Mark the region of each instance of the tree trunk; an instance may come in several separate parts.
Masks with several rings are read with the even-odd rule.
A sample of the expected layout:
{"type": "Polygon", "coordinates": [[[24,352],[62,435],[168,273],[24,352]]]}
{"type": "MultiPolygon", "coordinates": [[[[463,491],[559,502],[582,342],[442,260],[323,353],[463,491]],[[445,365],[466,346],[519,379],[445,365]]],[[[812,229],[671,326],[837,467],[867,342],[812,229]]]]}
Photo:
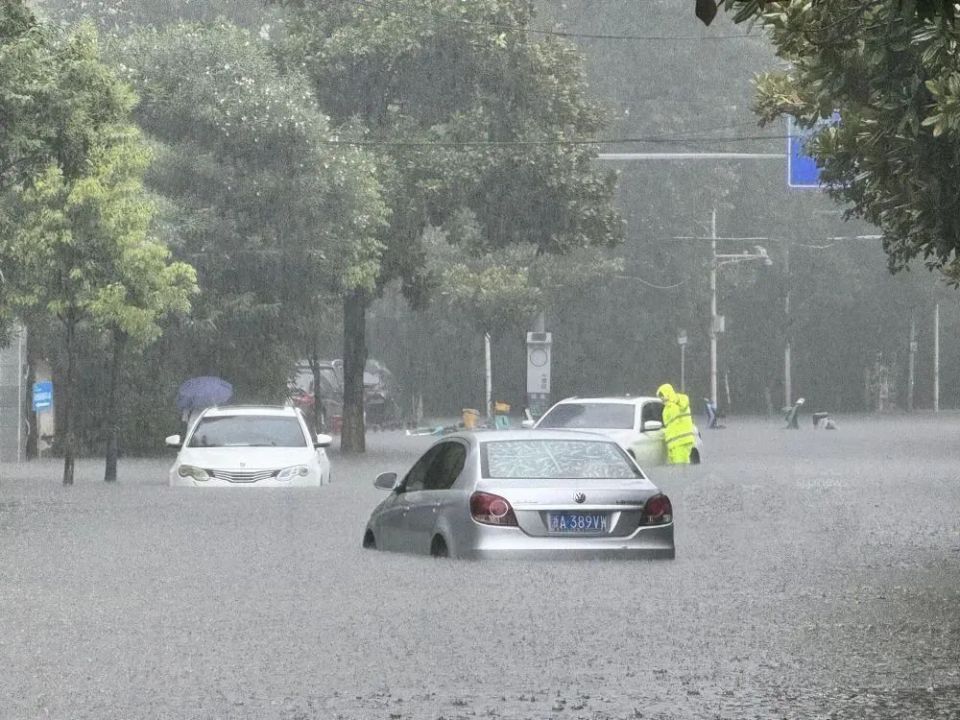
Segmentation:
{"type": "Polygon", "coordinates": [[[313,377],[313,425],[315,433],[327,433],[327,420],[321,392],[321,377],[318,353],[317,350],[317,341],[315,340],[309,356],[309,363],[313,377]]]}
{"type": "Polygon", "coordinates": [[[64,440],[63,444],[64,454],[63,484],[66,486],[73,485],[74,478],[75,435],[72,421],[75,365],[75,339],[76,321],[70,316],[65,322],[66,334],[66,345],[67,365],[63,398],[63,427],[64,440]]]}
{"type": "Polygon", "coordinates": [[[126,339],[122,333],[114,330],[113,337],[113,354],[110,375],[106,413],[107,413],[108,433],[106,450],[104,482],[116,482],[119,450],[119,430],[120,424],[117,392],[120,379],[120,371],[126,339]]]}
{"type": "Polygon", "coordinates": [[[365,332],[367,299],[362,291],[354,291],[344,296],[344,344],[343,371],[344,375],[343,406],[343,418],[341,440],[341,451],[345,453],[365,453],[364,398],[364,387],[363,376],[367,354],[365,332]]]}
{"type": "Polygon", "coordinates": [[[29,418],[28,429],[25,446],[25,455],[28,460],[37,458],[39,453],[39,416],[32,408],[32,389],[36,379],[36,366],[38,362],[37,343],[35,339],[32,324],[28,323],[26,327],[26,360],[27,364],[26,387],[24,402],[24,411],[25,417],[29,418]]]}

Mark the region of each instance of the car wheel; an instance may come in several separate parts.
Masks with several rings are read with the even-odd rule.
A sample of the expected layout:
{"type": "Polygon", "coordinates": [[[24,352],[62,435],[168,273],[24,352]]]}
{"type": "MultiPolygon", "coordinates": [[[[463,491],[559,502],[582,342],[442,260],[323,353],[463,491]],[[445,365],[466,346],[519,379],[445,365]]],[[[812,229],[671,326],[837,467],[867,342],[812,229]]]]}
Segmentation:
{"type": "Polygon", "coordinates": [[[690,464],[700,464],[701,460],[699,451],[695,448],[691,450],[690,459],[690,464]]]}
{"type": "Polygon", "coordinates": [[[431,545],[431,556],[438,558],[447,558],[449,554],[448,548],[446,543],[442,536],[438,535],[433,538],[431,545]]]}
{"type": "Polygon", "coordinates": [[[377,549],[376,541],[375,537],[372,531],[368,529],[365,533],[362,543],[362,547],[366,549],[377,549]]]}

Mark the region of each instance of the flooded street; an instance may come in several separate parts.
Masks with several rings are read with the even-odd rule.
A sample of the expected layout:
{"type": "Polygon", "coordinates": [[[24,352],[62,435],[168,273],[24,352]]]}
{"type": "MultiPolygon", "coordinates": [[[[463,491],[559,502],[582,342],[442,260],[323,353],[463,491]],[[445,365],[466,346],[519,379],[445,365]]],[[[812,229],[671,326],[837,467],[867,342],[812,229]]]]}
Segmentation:
{"type": "Polygon", "coordinates": [[[704,465],[650,471],[654,480],[673,500],[677,521],[677,560],[646,562],[462,562],[362,551],[363,523],[382,494],[371,485],[378,471],[405,470],[429,441],[390,433],[370,435],[368,456],[350,460],[332,452],[333,483],[320,489],[291,491],[170,489],[165,484],[170,458],[121,461],[119,485],[104,485],[100,461],[80,462],[76,487],[62,488],[57,461],[1,467],[0,508],[0,718],[381,718],[385,720],[477,718],[952,718],[960,715],[960,483],[958,473],[960,414],[889,418],[839,417],[839,431],[783,430],[781,421],[730,419],[725,430],[704,431],[704,465]]]}

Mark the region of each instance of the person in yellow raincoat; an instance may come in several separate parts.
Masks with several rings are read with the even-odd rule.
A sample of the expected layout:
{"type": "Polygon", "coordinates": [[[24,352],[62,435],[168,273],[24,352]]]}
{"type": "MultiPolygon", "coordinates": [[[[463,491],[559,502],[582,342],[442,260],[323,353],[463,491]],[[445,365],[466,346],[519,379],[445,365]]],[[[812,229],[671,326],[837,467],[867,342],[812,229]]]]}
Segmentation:
{"type": "Polygon", "coordinates": [[[664,403],[663,415],[664,437],[668,464],[689,464],[691,452],[695,444],[695,428],[692,417],[688,396],[682,393],[677,393],[670,384],[662,384],[657,391],[657,395],[664,403]]]}

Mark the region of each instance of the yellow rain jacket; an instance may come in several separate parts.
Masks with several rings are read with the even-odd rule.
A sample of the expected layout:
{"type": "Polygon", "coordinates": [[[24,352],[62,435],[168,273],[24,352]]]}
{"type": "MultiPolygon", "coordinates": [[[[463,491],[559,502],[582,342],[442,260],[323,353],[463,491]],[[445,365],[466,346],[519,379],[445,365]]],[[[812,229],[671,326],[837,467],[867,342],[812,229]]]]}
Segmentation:
{"type": "Polygon", "coordinates": [[[657,391],[658,397],[664,402],[663,421],[668,464],[689,464],[691,451],[695,444],[695,428],[692,418],[688,395],[676,392],[671,384],[662,384],[657,391]]]}

